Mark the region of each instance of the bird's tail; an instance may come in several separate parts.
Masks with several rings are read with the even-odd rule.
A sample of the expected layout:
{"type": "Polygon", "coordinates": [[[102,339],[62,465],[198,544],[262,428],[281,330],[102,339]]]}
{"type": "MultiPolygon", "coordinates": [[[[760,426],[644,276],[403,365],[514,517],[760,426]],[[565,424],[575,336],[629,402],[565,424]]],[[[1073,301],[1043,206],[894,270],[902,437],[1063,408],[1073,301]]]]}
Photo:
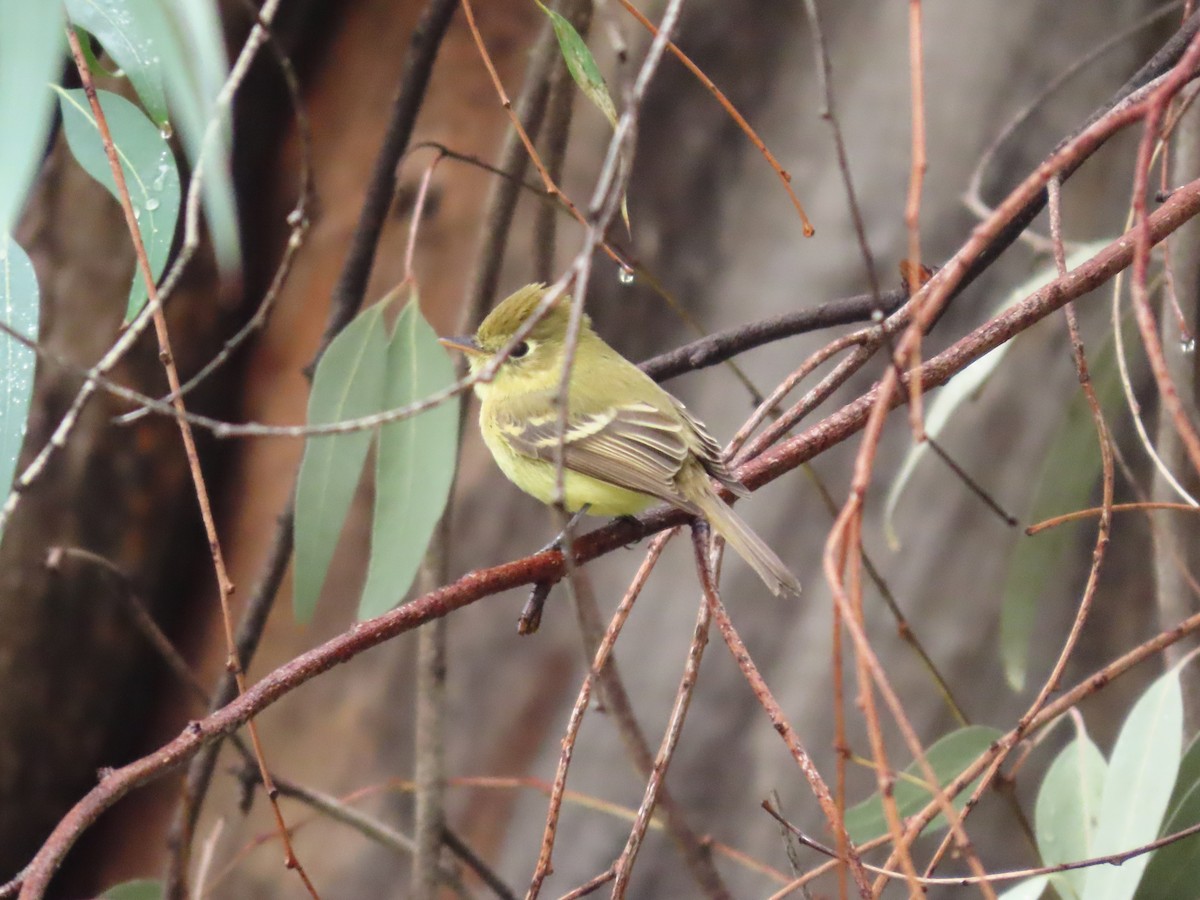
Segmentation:
{"type": "Polygon", "coordinates": [[[714,529],[756,572],[769,589],[777,596],[787,592],[798,596],[801,590],[798,579],[768,545],[710,488],[696,493],[698,497],[690,498],[714,529]]]}

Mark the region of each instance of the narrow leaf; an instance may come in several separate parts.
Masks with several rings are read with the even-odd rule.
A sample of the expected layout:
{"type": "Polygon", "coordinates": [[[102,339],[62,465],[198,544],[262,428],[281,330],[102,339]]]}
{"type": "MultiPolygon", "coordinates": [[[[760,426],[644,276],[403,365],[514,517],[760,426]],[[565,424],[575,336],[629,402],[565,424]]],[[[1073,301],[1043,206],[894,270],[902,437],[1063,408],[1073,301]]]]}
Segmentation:
{"type": "Polygon", "coordinates": [[[1040,900],[1049,882],[1048,876],[1040,875],[1018,883],[1000,894],[997,900],[1040,900]]]}
{"type": "MultiPolygon", "coordinates": [[[[0,334],[0,493],[7,495],[12,483],[25,432],[32,395],[36,353],[7,334],[0,334]]],[[[39,288],[32,263],[22,248],[4,234],[0,234],[0,311],[4,324],[32,340],[37,340],[39,324],[39,288]]]]}
{"type": "Polygon", "coordinates": [[[168,123],[167,101],[163,79],[161,51],[147,30],[145,20],[137,16],[130,0],[66,0],[65,4],[68,16],[72,23],[84,29],[94,36],[133,86],[151,119],[160,127],[168,123]]]}
{"type": "Polygon", "coordinates": [[[140,879],[123,883],[110,888],[101,895],[101,900],[161,900],[164,894],[163,884],[154,880],[140,879]]]}
{"type": "MultiPolygon", "coordinates": [[[[165,266],[175,234],[181,199],[180,180],[174,157],[167,142],[146,115],[133,104],[116,94],[99,90],[98,96],[122,165],[127,186],[154,277],[157,281],[165,266]]],[[[58,89],[65,133],[72,153],[86,171],[115,197],[119,195],[97,126],[84,91],[58,89]]],[[[147,291],[141,272],[136,266],[126,311],[126,321],[130,321],[146,301],[147,291]]]]}
{"type": "MultiPolygon", "coordinates": [[[[963,370],[938,391],[929,405],[924,425],[927,435],[937,438],[951,419],[967,401],[976,399],[991,376],[1000,365],[1013,342],[1009,341],[996,348],[963,370]]],[[[910,448],[889,489],[885,505],[884,528],[886,539],[893,549],[898,549],[901,543],[895,527],[895,512],[918,464],[928,452],[928,442],[923,442],[910,448]]],[[[993,316],[1014,305],[1055,278],[1057,271],[1051,263],[1012,290],[993,311],[993,316]]],[[[1095,242],[1082,247],[1067,258],[1067,268],[1072,269],[1098,252],[1108,242],[1095,242]]]]}
{"type": "Polygon", "coordinates": [[[1179,808],[1195,785],[1200,784],[1200,733],[1193,736],[1181,759],[1176,781],[1168,809],[1168,816],[1172,817],[1176,815],[1179,808]]]}
{"type": "MultiPolygon", "coordinates": [[[[549,18],[560,48],[567,70],[582,92],[600,111],[615,130],[618,120],[616,109],[602,74],[586,42],[570,22],[560,14],[544,5],[540,0],[534,0],[549,18]]],[[[621,197],[620,212],[627,230],[631,228],[626,194],[621,197]]]]}
{"type": "MultiPolygon", "coordinates": [[[[968,726],[944,736],[927,749],[926,756],[941,785],[947,784],[989,747],[1002,734],[998,729],[982,726],[968,726]]],[[[847,811],[845,821],[847,830],[854,843],[862,843],[887,834],[887,824],[880,796],[876,794],[847,811]]],[[[895,780],[894,797],[901,817],[915,814],[933,798],[921,775],[921,768],[914,762],[895,780]]],[[[955,809],[961,809],[971,791],[970,787],[958,795],[954,802],[955,809]]],[[[939,815],[925,831],[946,827],[944,817],[939,815]]]]}
{"type": "Polygon", "coordinates": [[[550,20],[568,71],[580,89],[601,112],[615,129],[617,122],[617,113],[602,74],[588,46],[575,28],[565,17],[536,0],[537,4],[550,20]]]}
{"type": "MultiPolygon", "coordinates": [[[[296,490],[294,587],[293,592],[294,615],[299,622],[308,621],[313,614],[373,437],[370,429],[307,438],[296,490]]],[[[382,304],[377,304],[362,312],[332,341],[316,367],[309,401],[307,420],[310,425],[328,424],[378,412],[384,407],[387,347],[382,304]]]]}
{"type": "MultiPolygon", "coordinates": [[[[1156,850],[1147,866],[1135,895],[1135,900],[1175,900],[1200,897],[1196,874],[1200,869],[1200,835],[1193,835],[1156,850]]],[[[1166,821],[1160,836],[1174,834],[1200,822],[1200,737],[1192,741],[1181,762],[1166,821]]]]}
{"type": "MultiPolygon", "coordinates": [[[[1048,770],[1039,791],[1035,811],[1036,833],[1043,864],[1050,865],[1089,858],[1092,854],[1093,838],[1098,824],[1101,798],[1104,788],[1107,764],[1102,754],[1086,733],[1082,733],[1061,751],[1048,770]]],[[[1053,875],[1052,880],[1060,897],[1069,900],[1082,897],[1088,870],[1078,869],[1053,875]]]]}
{"type": "MultiPolygon", "coordinates": [[[[1176,778],[1182,752],[1182,700],[1178,668],[1173,668],[1148,688],[1127,716],[1112,752],[1100,807],[1100,816],[1092,849],[1092,855],[1106,855],[1132,849],[1152,841],[1158,835],[1176,778]]],[[[1133,897],[1150,857],[1144,854],[1125,861],[1119,866],[1102,866],[1089,868],[1084,895],[1088,900],[1126,900],[1133,897]]]]}
{"type": "MultiPolygon", "coordinates": [[[[1015,692],[1023,689],[1027,672],[1028,651],[1048,571],[1052,573],[1075,544],[1080,527],[1096,528],[1095,521],[1060,526],[1036,535],[1018,537],[1006,574],[1001,600],[1000,651],[1006,679],[1015,692]]],[[[1086,397],[1080,390],[1074,395],[1043,459],[1025,521],[1038,522],[1068,511],[1086,507],[1102,468],[1097,434],[1086,397]]],[[[1092,384],[1103,410],[1107,413],[1119,408],[1123,400],[1113,340],[1106,341],[1089,361],[1092,384]]]]}
{"type": "MultiPolygon", "coordinates": [[[[382,427],[377,448],[376,494],[367,582],[359,605],[359,619],[374,617],[397,605],[407,593],[425,555],[430,540],[447,503],[455,469],[458,427],[458,404],[450,402],[382,427]]],[[[452,362],[420,311],[415,293],[401,313],[388,348],[386,407],[393,408],[414,403],[452,384],[455,378],[452,362]]]]}
{"type": "Polygon", "coordinates": [[[0,0],[0,127],[4,136],[0,141],[0,234],[10,234],[35,176],[46,145],[53,107],[53,98],[47,84],[58,79],[64,50],[62,26],[63,14],[60,4],[51,1],[0,0]]]}
{"type": "Polygon", "coordinates": [[[218,114],[216,101],[229,70],[216,5],[210,0],[176,0],[167,4],[157,0],[125,0],[141,35],[153,44],[161,61],[163,82],[173,122],[178,126],[187,156],[193,168],[202,170],[202,189],[206,219],[219,265],[224,272],[234,272],[240,265],[240,252],[231,167],[231,138],[228,116],[223,117],[206,144],[209,122],[218,114]]]}

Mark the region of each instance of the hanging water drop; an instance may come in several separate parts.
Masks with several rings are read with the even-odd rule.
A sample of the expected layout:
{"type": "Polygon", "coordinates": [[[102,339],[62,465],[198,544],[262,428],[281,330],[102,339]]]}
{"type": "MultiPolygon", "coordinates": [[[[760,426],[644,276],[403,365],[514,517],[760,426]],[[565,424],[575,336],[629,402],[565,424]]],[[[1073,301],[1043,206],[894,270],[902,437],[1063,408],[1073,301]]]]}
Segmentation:
{"type": "Polygon", "coordinates": [[[157,198],[151,197],[146,199],[145,206],[146,210],[151,212],[159,208],[160,202],[157,198]]]}
{"type": "Polygon", "coordinates": [[[170,122],[164,121],[159,127],[160,136],[165,140],[169,140],[173,135],[173,128],[170,122]]]}
{"type": "Polygon", "coordinates": [[[1180,345],[1180,349],[1183,354],[1188,355],[1194,353],[1196,344],[1195,337],[1189,337],[1182,339],[1180,345]]]}
{"type": "Polygon", "coordinates": [[[625,267],[620,267],[618,270],[618,281],[623,285],[630,285],[634,283],[635,277],[633,270],[625,267]]]}

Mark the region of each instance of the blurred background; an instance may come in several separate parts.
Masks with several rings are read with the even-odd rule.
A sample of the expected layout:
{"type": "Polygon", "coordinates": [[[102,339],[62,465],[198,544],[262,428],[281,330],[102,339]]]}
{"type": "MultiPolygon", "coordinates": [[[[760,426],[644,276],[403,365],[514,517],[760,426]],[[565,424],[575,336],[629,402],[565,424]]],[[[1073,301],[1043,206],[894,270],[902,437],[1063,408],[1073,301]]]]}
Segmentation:
{"type": "MultiPolygon", "coordinates": [[[[174,424],[155,418],[115,427],[119,403],[100,395],[52,471],[25,499],[0,552],[0,876],[13,876],[98,772],[151,751],[204,711],[133,628],[114,598],[126,587],[105,570],[72,558],[52,572],[43,564],[49,546],[80,546],[111,560],[131,581],[207,685],[219,676],[226,659],[212,570],[174,424]]],[[[708,332],[868,290],[821,102],[810,28],[801,3],[689,1],[676,42],[720,86],[788,170],[817,230],[809,240],[771,168],[698,81],[669,56],[657,71],[640,118],[629,196],[633,254],[708,332]]],[[[235,166],[246,266],[241,283],[221,282],[206,257],[192,263],[168,310],[181,370],[196,371],[254,310],[279,262],[307,153],[314,185],[310,228],[264,332],[192,397],[189,408],[232,420],[295,424],[305,417],[307,378],[423,2],[289,0],[275,21],[275,39],[295,64],[312,138],[306,149],[271,53],[263,51],[236,103],[235,166]]],[[[921,203],[922,258],[936,266],[964,242],[976,220],[962,200],[972,173],[1009,120],[1074,63],[1121,36],[1039,104],[996,149],[982,177],[983,199],[997,201],[1153,53],[1178,24],[1179,10],[1131,31],[1158,4],[1145,0],[1012,0],[1004,4],[923,3],[929,168],[921,203]]],[[[890,420],[868,505],[864,546],[971,721],[1006,728],[1024,711],[1063,642],[1090,561],[1095,527],[1076,525],[1068,558],[1044,572],[1025,691],[1006,686],[997,649],[1001,590],[1018,535],[933,458],[919,465],[895,513],[901,548],[888,548],[880,515],[888,485],[912,440],[904,415],[890,420]]],[[[448,618],[445,744],[448,824],[518,892],[534,868],[547,799],[531,787],[480,785],[479,777],[550,779],[586,663],[575,615],[561,586],[552,592],[540,632],[523,638],[515,630],[525,590],[487,598],[448,618]]],[[[848,441],[738,506],[805,583],[801,599],[772,597],[737,557],[725,562],[722,597],[758,665],[820,769],[832,778],[831,600],[819,565],[831,518],[813,479],[843,501],[858,440],[848,441]]],[[[416,635],[405,635],[324,674],[258,717],[271,769],[291,780],[337,797],[368,790],[357,805],[401,831],[412,830],[416,635]]],[[[713,638],[667,784],[694,831],[786,872],[786,845],[759,803],[777,792],[784,814],[821,839],[825,826],[807,785],[719,639],[713,638]]],[[[839,114],[871,248],[884,288],[899,287],[912,138],[906,3],[820,2],[839,114]]],[[[82,364],[94,363],[115,336],[133,262],[117,206],[54,141],[18,233],[43,282],[45,341],[82,364]]],[[[1060,314],[1021,335],[984,393],[958,409],[941,440],[957,461],[1024,526],[1042,457],[1078,386],[1060,314]]],[[[616,661],[650,745],[656,746],[674,698],[700,600],[687,536],[670,545],[617,644],[616,661]]],[[[254,590],[294,483],[302,442],[262,438],[201,446],[239,604],[254,590]]],[[[629,822],[597,804],[636,809],[643,790],[610,717],[593,709],[584,722],[568,786],[593,801],[566,803],[547,895],[557,896],[608,868],[625,843],[629,822]]],[[[495,179],[481,168],[447,159],[436,168],[415,254],[423,310],[440,334],[456,332],[478,259],[484,206],[495,179]]],[[[451,513],[450,576],[532,553],[557,530],[550,514],[503,479],[478,441],[473,401],[451,513]]],[[[285,870],[263,797],[243,816],[239,757],[224,750],[196,835],[213,846],[208,897],[300,897],[300,884],[285,870]]],[[[133,794],[86,834],[58,883],[62,896],[86,896],[125,878],[161,874],[180,773],[133,794]]],[[[459,11],[444,40],[414,136],[496,163],[509,127],[459,11]]],[[[1145,519],[1117,519],[1095,612],[1067,672],[1068,685],[1161,628],[1145,519]]],[[[363,577],[372,493],[362,485],[313,623],[295,624],[286,581],[249,670],[250,681],[352,625],[363,577]]],[[[285,799],[298,854],[326,899],[408,896],[409,861],[285,799]]],[[[602,335],[633,360],[646,359],[696,336],[643,279],[627,285],[599,253],[586,307],[602,335]]],[[[1120,233],[1129,203],[1133,138],[1122,136],[1073,176],[1064,193],[1065,238],[1082,242],[1120,233]]],[[[925,743],[957,726],[927,673],[870,587],[867,630],[925,743]]],[[[924,345],[928,356],[983,321],[1004,297],[1046,263],[1044,255],[1017,244],[955,303],[924,345]]],[[[478,2],[479,25],[509,94],[516,97],[546,17],[533,2],[478,2]]],[[[747,389],[721,365],[668,384],[726,442],[755,406],[747,389]]],[[[432,152],[407,156],[366,296],[374,301],[399,281],[414,196],[432,152]]],[[[647,36],[617,5],[598,3],[590,42],[618,98],[642,59],[647,36]]],[[[577,97],[563,187],[581,206],[590,196],[611,132],[603,116],[577,97]]],[[[697,897],[698,890],[670,839],[652,829],[633,876],[631,897],[697,897]]],[[[1006,805],[988,795],[971,831],[990,868],[1031,864],[1006,805]]],[[[772,344],[737,360],[764,393],[835,335],[824,331],[772,344]]],[[[1132,698],[1160,669],[1143,665],[1083,706],[1089,730],[1106,747],[1132,698]]],[[[534,278],[536,199],[522,198],[495,299],[534,278]]],[[[26,453],[41,446],[79,385],[75,376],[40,371],[26,453]]],[[[586,567],[603,613],[612,611],[642,558],[641,544],[586,567]]],[[[716,865],[734,897],[768,896],[779,883],[719,853],[716,865]]],[[[163,390],[156,349],[148,342],[119,375],[151,393],[163,390]]],[[[230,46],[238,48],[253,21],[244,3],[220,4],[230,46]]],[[[861,394],[883,371],[876,359],[808,421],[861,394]]],[[[1110,423],[1140,478],[1151,480],[1126,415],[1110,423]]],[[[577,253],[582,229],[560,216],[555,275],[577,253]]],[[[1079,304],[1087,337],[1107,330],[1105,291],[1079,304]]],[[[1179,274],[1180,302],[1194,310],[1196,268],[1179,274]]],[[[874,774],[852,766],[855,798],[874,790],[874,774]]],[[[868,755],[861,724],[851,724],[852,749],[868,755]]]]}

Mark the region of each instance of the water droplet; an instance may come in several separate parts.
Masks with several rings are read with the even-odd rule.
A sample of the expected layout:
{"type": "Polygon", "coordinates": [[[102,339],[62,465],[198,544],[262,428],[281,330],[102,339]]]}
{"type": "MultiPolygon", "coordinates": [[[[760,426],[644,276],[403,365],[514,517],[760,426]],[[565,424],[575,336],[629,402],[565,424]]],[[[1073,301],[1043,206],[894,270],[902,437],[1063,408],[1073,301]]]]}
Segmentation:
{"type": "Polygon", "coordinates": [[[633,270],[625,267],[618,268],[618,281],[623,285],[629,285],[633,284],[635,277],[633,270]]]}
{"type": "Polygon", "coordinates": [[[133,209],[135,219],[140,219],[141,211],[141,207],[134,206],[133,209]]]}
{"type": "Polygon", "coordinates": [[[1194,337],[1189,337],[1182,340],[1180,346],[1181,352],[1185,354],[1190,354],[1194,353],[1196,345],[1196,341],[1194,337]]]}
{"type": "Polygon", "coordinates": [[[159,132],[163,139],[168,140],[173,136],[173,128],[169,122],[163,122],[159,128],[159,132]]]}
{"type": "Polygon", "coordinates": [[[151,197],[145,201],[145,207],[147,211],[153,211],[159,208],[160,202],[157,198],[151,197]]]}

